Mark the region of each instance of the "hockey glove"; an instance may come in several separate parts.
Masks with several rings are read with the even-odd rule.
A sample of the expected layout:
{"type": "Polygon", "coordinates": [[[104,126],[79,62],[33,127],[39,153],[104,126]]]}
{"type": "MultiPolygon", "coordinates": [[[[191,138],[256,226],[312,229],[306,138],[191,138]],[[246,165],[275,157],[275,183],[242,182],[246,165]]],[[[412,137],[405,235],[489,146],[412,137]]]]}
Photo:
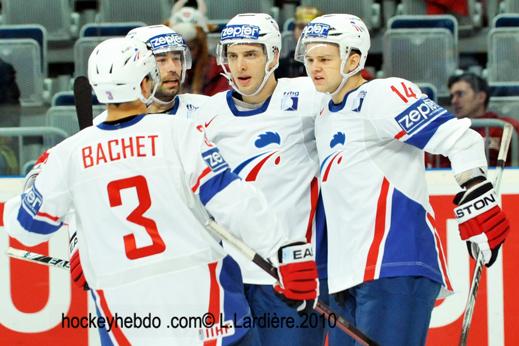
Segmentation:
{"type": "Polygon", "coordinates": [[[482,253],[486,266],[490,267],[496,260],[500,246],[504,241],[510,230],[509,222],[506,216],[497,203],[497,196],[490,181],[485,180],[457,194],[454,199],[454,203],[459,207],[454,208],[455,215],[459,224],[459,231],[462,240],[467,240],[467,246],[470,256],[474,258],[475,251],[471,246],[477,245],[482,253]]]}
{"type": "Polygon", "coordinates": [[[278,252],[279,262],[278,272],[279,276],[279,282],[274,285],[274,289],[288,305],[294,308],[300,313],[310,312],[316,305],[319,290],[317,266],[316,265],[311,244],[299,242],[281,247],[278,252]]]}
{"type": "Polygon", "coordinates": [[[75,285],[85,290],[89,290],[89,287],[84,276],[81,264],[79,250],[77,246],[77,237],[75,232],[71,237],[69,247],[70,245],[70,250],[71,254],[70,259],[70,268],[71,278],[75,285]]]}

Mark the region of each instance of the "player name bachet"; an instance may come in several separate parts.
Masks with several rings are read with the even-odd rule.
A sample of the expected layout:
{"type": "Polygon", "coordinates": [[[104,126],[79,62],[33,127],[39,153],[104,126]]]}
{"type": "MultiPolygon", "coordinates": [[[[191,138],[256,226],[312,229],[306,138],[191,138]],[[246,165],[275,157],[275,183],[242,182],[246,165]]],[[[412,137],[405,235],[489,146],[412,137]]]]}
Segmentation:
{"type": "Polygon", "coordinates": [[[85,168],[89,168],[98,165],[131,158],[140,158],[156,156],[157,146],[159,135],[135,135],[137,136],[132,136],[110,140],[106,142],[101,142],[84,147],[81,150],[83,166],[85,168]]]}

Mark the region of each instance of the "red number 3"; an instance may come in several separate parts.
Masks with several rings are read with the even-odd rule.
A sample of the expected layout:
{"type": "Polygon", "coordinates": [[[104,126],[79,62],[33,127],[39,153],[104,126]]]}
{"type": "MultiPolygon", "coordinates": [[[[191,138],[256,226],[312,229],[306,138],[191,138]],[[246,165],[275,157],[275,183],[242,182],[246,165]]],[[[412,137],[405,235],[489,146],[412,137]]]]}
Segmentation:
{"type": "Polygon", "coordinates": [[[146,179],[142,176],[136,176],[128,178],[112,181],[107,186],[108,194],[111,207],[117,207],[122,205],[121,192],[123,189],[135,188],[137,193],[139,204],[127,217],[128,221],[143,227],[151,238],[152,242],[149,246],[137,247],[134,234],[128,234],[123,237],[124,241],[126,255],[128,259],[133,260],[140,258],[157,254],[163,252],[166,247],[164,242],[158,232],[157,226],[154,220],[148,218],[143,215],[151,206],[151,199],[146,179]]]}

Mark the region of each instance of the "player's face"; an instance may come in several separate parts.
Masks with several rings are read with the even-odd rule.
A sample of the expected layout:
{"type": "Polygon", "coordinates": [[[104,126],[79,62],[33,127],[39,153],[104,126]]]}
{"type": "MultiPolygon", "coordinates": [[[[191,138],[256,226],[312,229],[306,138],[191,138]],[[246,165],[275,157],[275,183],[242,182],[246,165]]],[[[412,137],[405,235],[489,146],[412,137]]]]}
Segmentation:
{"type": "Polygon", "coordinates": [[[340,73],[341,60],[338,46],[333,44],[315,43],[311,43],[306,46],[305,65],[317,91],[322,92],[332,92],[336,90],[342,81],[342,77],[340,73]]]}
{"type": "Polygon", "coordinates": [[[460,118],[467,117],[476,117],[482,115],[477,113],[480,113],[484,112],[484,98],[485,96],[483,92],[477,93],[471,88],[470,84],[465,81],[460,81],[451,85],[450,91],[451,99],[451,104],[453,108],[454,113],[460,118]]]}
{"type": "Polygon", "coordinates": [[[167,52],[155,55],[156,61],[159,68],[161,79],[161,83],[157,90],[155,96],[159,99],[165,102],[171,101],[179,92],[182,69],[182,54],[178,52],[167,52]]]}
{"type": "Polygon", "coordinates": [[[258,44],[238,44],[234,45],[230,45],[227,49],[227,54],[228,66],[234,82],[240,91],[245,94],[251,94],[255,92],[262,82],[265,75],[265,65],[267,61],[267,57],[263,49],[263,46],[258,44]]]}

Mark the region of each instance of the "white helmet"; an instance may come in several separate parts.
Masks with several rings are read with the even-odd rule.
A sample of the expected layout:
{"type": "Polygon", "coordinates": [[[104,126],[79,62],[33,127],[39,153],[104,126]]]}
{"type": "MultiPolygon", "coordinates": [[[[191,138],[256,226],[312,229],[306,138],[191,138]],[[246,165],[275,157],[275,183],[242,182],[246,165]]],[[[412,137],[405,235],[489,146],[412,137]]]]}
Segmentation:
{"type": "Polygon", "coordinates": [[[306,45],[310,43],[329,43],[338,45],[340,54],[341,62],[340,72],[343,78],[342,82],[332,95],[336,94],[344,85],[349,77],[363,70],[370,46],[370,34],[364,22],[356,16],[348,14],[328,14],[313,19],[304,29],[297,43],[294,60],[305,63],[306,45]],[[358,50],[361,54],[361,58],[358,67],[348,73],[344,73],[344,68],[348,58],[352,50],[358,50]]]}
{"type": "Polygon", "coordinates": [[[275,53],[281,51],[281,36],[278,25],[270,15],[262,13],[247,13],[245,14],[238,14],[229,21],[221,33],[220,42],[217,46],[217,62],[223,69],[226,77],[233,88],[239,93],[245,96],[253,96],[260,92],[263,87],[270,76],[278,66],[279,62],[269,70],[268,66],[275,60],[275,53]],[[263,81],[254,93],[247,95],[240,92],[232,79],[232,76],[227,66],[227,46],[236,44],[260,44],[264,46],[267,57],[267,61],[265,67],[265,75],[263,81]]]}
{"type": "Polygon", "coordinates": [[[98,99],[102,103],[120,103],[140,100],[147,105],[149,105],[157,88],[160,83],[160,76],[159,71],[152,53],[143,42],[127,38],[112,38],[104,41],[97,46],[90,55],[88,63],[88,77],[91,84],[98,99]],[[151,94],[147,99],[142,95],[141,88],[141,81],[148,76],[152,79],[154,86],[151,94]]]}
{"type": "Polygon", "coordinates": [[[178,52],[182,54],[182,68],[181,83],[183,83],[186,75],[186,70],[190,69],[192,65],[192,60],[189,48],[188,47],[181,35],[180,35],[170,28],[162,24],[158,25],[140,27],[133,29],[129,32],[126,37],[136,39],[145,43],[148,45],[154,55],[172,51],[178,52]]]}

